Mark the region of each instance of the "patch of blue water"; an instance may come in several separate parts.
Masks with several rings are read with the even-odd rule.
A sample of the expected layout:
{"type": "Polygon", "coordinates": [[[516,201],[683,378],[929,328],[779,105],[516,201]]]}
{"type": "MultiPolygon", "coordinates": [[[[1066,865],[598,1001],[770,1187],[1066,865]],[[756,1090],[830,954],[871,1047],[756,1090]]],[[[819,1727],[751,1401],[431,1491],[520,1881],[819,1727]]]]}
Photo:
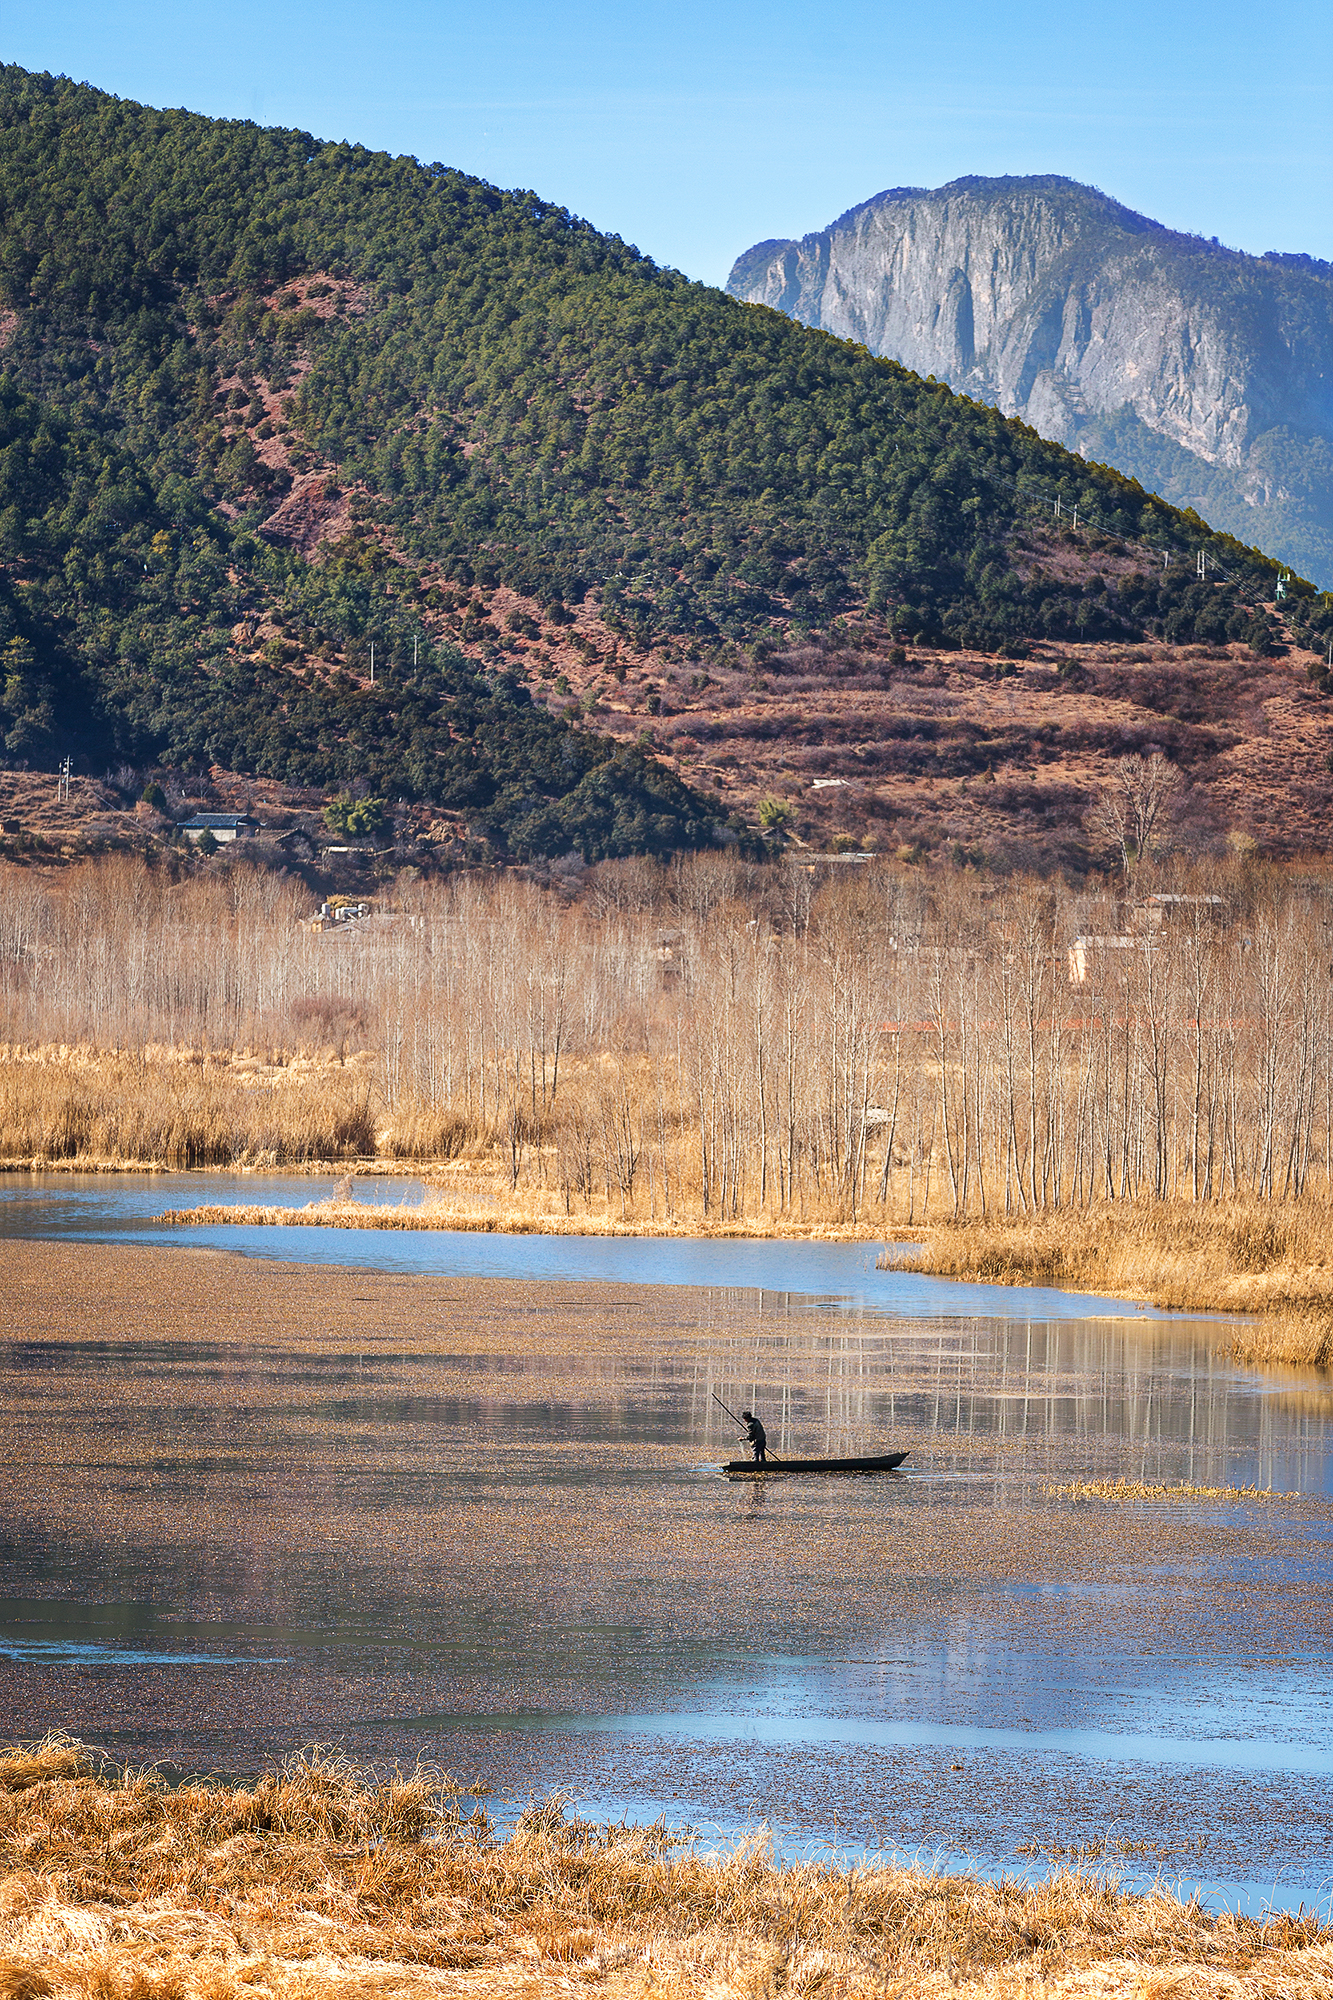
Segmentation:
{"type": "Polygon", "coordinates": [[[1117,1732],[1089,1729],[986,1727],[946,1727],[865,1717],[843,1718],[738,1715],[724,1712],[689,1714],[670,1712],[619,1716],[579,1714],[538,1718],[472,1718],[470,1727],[544,1727],[580,1734],[626,1734],[772,1746],[797,1743],[803,1746],[844,1744],[861,1748],[930,1747],[953,1749],[1049,1751],[1101,1760],[1142,1762],[1266,1772],[1292,1771],[1308,1776],[1333,1774],[1333,1750],[1323,1745],[1254,1737],[1177,1738],[1133,1731],[1117,1732]]]}
{"type": "MultiPolygon", "coordinates": [[[[419,1275],[652,1286],[688,1286],[803,1294],[813,1303],[839,1301],[858,1310],[907,1318],[995,1317],[1040,1321],[1092,1317],[1173,1318],[1145,1304],[1043,1288],[962,1283],[897,1269],[877,1270],[878,1245],[781,1240],[514,1235],[481,1231],[409,1231],[247,1226],[161,1227],[155,1219],[169,1209],[256,1204],[301,1207],[324,1196],[324,1184],[305,1177],[208,1174],[151,1175],[0,1175],[0,1236],[214,1248],[248,1257],[419,1275]]],[[[376,1178],[356,1183],[356,1198],[381,1205],[418,1204],[424,1191],[419,1180],[376,1178]]]]}
{"type": "Polygon", "coordinates": [[[0,1637],[0,1659],[40,1663],[67,1663],[82,1666],[102,1666],[120,1669],[131,1666],[159,1667],[163,1666],[241,1668],[283,1665],[290,1664],[286,1658],[255,1658],[250,1656],[143,1651],[107,1645],[0,1637]]]}

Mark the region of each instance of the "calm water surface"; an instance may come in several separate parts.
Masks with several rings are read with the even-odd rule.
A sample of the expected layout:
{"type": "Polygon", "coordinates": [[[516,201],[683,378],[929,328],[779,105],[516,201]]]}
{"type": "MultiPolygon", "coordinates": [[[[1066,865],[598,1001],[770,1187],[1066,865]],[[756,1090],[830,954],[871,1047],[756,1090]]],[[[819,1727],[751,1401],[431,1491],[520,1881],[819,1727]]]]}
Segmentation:
{"type": "MultiPolygon", "coordinates": [[[[1047,1320],[1082,1311],[1163,1317],[1142,1303],[1094,1299],[1047,1289],[980,1286],[875,1270],[876,1245],[813,1242],[521,1236],[452,1231],[408,1232],[304,1228],[296,1235],[273,1227],[224,1226],[190,1229],[188,1242],[253,1257],[406,1273],[663,1285],[718,1285],[790,1292],[930,1319],[982,1312],[1047,1320]]],[[[180,1246],[182,1229],[154,1225],[163,1211],[196,1206],[303,1205],[328,1198],[328,1183],[297,1176],[228,1176],[211,1174],[0,1175],[0,1241],[5,1235],[180,1246]]],[[[371,1177],[355,1183],[356,1199],[385,1206],[418,1205],[425,1191],[417,1179],[371,1177]]]]}
{"type": "MultiPolygon", "coordinates": [[[[1324,1380],[1234,1367],[1189,1321],[1055,1292],[954,1285],[876,1269],[871,1247],[221,1228],[188,1238],[253,1257],[381,1271],[561,1287],[594,1282],[654,1300],[667,1332],[642,1355],[613,1342],[553,1358],[515,1338],[420,1352],[367,1337],[364,1353],[210,1336],[184,1344],[109,1325],[95,1341],[14,1340],[0,1350],[0,1390],[17,1437],[49,1441],[60,1484],[13,1491],[0,1527],[0,1729],[12,1736],[63,1723],[125,1755],[237,1771],[316,1739],[378,1761],[434,1759],[514,1800],[565,1785],[587,1811],[733,1830],[765,1819],[790,1847],[893,1847],[1018,1868],[1109,1840],[1130,1879],[1162,1868],[1235,1904],[1326,1904],[1333,1875],[1333,1669],[1329,1622],[1330,1401],[1324,1380]],[[873,1481],[728,1486],[714,1469],[731,1444],[712,1394],[760,1408],[778,1451],[910,1447],[907,1473],[873,1481]],[[1103,1506],[1051,1493],[1070,1478],[1119,1477],[1278,1488],[1287,1499],[1103,1506]]],[[[309,1179],[205,1176],[0,1178],[0,1240],[29,1237],[180,1245],[152,1219],[171,1205],[316,1199],[309,1179]]],[[[414,1183],[366,1181],[363,1200],[416,1200],[414,1183]]]]}

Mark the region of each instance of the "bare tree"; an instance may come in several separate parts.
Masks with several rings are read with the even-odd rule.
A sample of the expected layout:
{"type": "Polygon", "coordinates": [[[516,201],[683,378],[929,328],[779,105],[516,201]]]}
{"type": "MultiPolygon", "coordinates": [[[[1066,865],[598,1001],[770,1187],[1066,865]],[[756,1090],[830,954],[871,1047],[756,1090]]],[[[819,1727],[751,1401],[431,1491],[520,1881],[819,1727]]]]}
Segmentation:
{"type": "Polygon", "coordinates": [[[1146,757],[1136,754],[1119,760],[1105,788],[1085,818],[1086,829],[1101,843],[1119,848],[1126,881],[1155,839],[1165,833],[1182,786],[1181,772],[1163,755],[1157,751],[1146,757]]]}

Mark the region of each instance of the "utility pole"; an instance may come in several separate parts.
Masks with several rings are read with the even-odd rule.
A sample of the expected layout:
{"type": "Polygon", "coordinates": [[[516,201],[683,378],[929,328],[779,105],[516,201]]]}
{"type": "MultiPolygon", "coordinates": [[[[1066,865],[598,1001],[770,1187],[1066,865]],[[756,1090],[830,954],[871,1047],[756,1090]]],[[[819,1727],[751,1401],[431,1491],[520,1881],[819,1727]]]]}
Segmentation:
{"type": "Polygon", "coordinates": [[[1077,531],[1078,521],[1078,507],[1076,502],[1073,513],[1073,527],[1074,531],[1077,531]]]}
{"type": "Polygon", "coordinates": [[[418,651],[419,639],[418,635],[414,635],[414,643],[413,666],[415,670],[418,664],[418,651]]]}
{"type": "Polygon", "coordinates": [[[1196,572],[1199,580],[1206,580],[1206,556],[1204,550],[1198,550],[1196,560],[1196,572]]]}
{"type": "Polygon", "coordinates": [[[374,643],[372,640],[370,648],[370,685],[373,687],[375,683],[375,650],[374,643]]]}
{"type": "Polygon", "coordinates": [[[58,774],[58,802],[68,802],[70,798],[70,784],[72,772],[72,759],[68,754],[59,767],[58,774]]]}

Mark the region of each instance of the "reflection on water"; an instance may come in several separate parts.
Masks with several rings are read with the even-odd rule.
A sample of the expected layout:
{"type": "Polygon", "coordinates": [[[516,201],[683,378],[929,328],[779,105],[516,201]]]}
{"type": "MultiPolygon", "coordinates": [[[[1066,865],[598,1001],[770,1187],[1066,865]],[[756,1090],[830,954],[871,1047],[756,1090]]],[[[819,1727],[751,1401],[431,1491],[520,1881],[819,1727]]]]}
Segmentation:
{"type": "Polygon", "coordinates": [[[137,1652],[129,1648],[113,1648],[81,1642],[31,1641],[7,1638],[0,1640],[0,1658],[19,1661],[72,1662],[84,1666],[143,1667],[179,1666],[197,1668],[207,1666],[246,1667],[258,1664],[286,1664],[282,1661],[258,1662],[213,1655],[157,1652],[137,1652]]]}
{"type": "MultiPolygon", "coordinates": [[[[506,1733],[516,1730],[568,1730],[581,1734],[702,1740],[714,1745],[733,1743],[769,1746],[847,1745],[860,1749],[923,1745],[990,1751],[1010,1748],[1032,1756],[1051,1749],[1095,1760],[1141,1759],[1151,1763],[1326,1777],[1333,1773],[1333,1749],[1303,1742],[1290,1744],[1231,1738],[1174,1738],[1150,1732],[969,1727],[885,1720],[864,1716],[829,1718],[800,1713],[791,1716],[737,1715],[730,1712],[667,1712],[608,1716],[488,1715],[484,1726],[506,1733]]],[[[417,1719],[437,1729],[444,1725],[462,1726],[467,1718],[437,1716],[417,1719]]]]}
{"type": "MultiPolygon", "coordinates": [[[[1065,1469],[1086,1477],[1115,1461],[1115,1476],[1143,1481],[1259,1487],[1333,1494],[1333,1399],[1315,1377],[1285,1370],[1275,1383],[1203,1343],[1189,1321],[1160,1321],[1151,1337],[1111,1320],[976,1319],[883,1325],[862,1313],[849,1325],[811,1335],[808,1314],[781,1299],[765,1302],[744,1340],[728,1335],[726,1306],[693,1362],[689,1391],[693,1426],[726,1437],[726,1421],[711,1403],[714,1393],[735,1410],[746,1404],[761,1409],[774,1450],[839,1455],[888,1447],[903,1426],[932,1435],[934,1472],[973,1464],[972,1441],[989,1438],[1007,1445],[1057,1440],[1065,1469]]],[[[1006,1476],[1008,1458],[994,1459],[993,1476],[1006,1476]]]]}
{"type": "MultiPolygon", "coordinates": [[[[308,1328],[265,1308],[292,1274],[208,1260],[206,1321],[178,1323],[160,1299],[105,1329],[28,1323],[0,1347],[0,1734],[70,1726],[122,1755],[243,1771],[304,1742],[335,1741],[366,1760],[435,1759],[516,1799],[561,1784],[593,1808],[730,1829],[763,1817],[788,1843],[944,1850],[1018,1867],[1029,1850],[1120,1834],[1180,1851],[1205,1838],[1210,1883],[1275,1882],[1278,1906],[1314,1900],[1333,1865],[1329,1399],[1317,1377],[1263,1378],[1232,1363],[1178,1318],[1139,1329],[1052,1295],[951,1286],[920,1311],[863,1246],[637,1243],[528,1238],[500,1249],[546,1285],[494,1281],[427,1293],[355,1268],[337,1295],[349,1309],[308,1328]],[[736,1446],[714,1397],[761,1412],[778,1453],[908,1448],[907,1475],[729,1488],[715,1468],[736,1446]],[[1072,1503],[1046,1490],[1080,1477],[1278,1488],[1271,1502],[1072,1503]],[[743,1282],[757,1268],[784,1281],[763,1291],[743,1282]],[[713,1281],[686,1291],[691,1262],[713,1281]]],[[[12,1177],[0,1195],[0,1235],[151,1241],[148,1217],[199,1192],[140,1178],[56,1185],[12,1177]]],[[[440,1271],[484,1276],[496,1240],[283,1231],[277,1257],[378,1255],[423,1242],[440,1271]]],[[[226,1185],[227,1198],[266,1198],[250,1178],[226,1185]]],[[[173,1262],[173,1296],[202,1266],[173,1262]]],[[[285,1181],[281,1199],[310,1199],[311,1183],[285,1181]]]]}

